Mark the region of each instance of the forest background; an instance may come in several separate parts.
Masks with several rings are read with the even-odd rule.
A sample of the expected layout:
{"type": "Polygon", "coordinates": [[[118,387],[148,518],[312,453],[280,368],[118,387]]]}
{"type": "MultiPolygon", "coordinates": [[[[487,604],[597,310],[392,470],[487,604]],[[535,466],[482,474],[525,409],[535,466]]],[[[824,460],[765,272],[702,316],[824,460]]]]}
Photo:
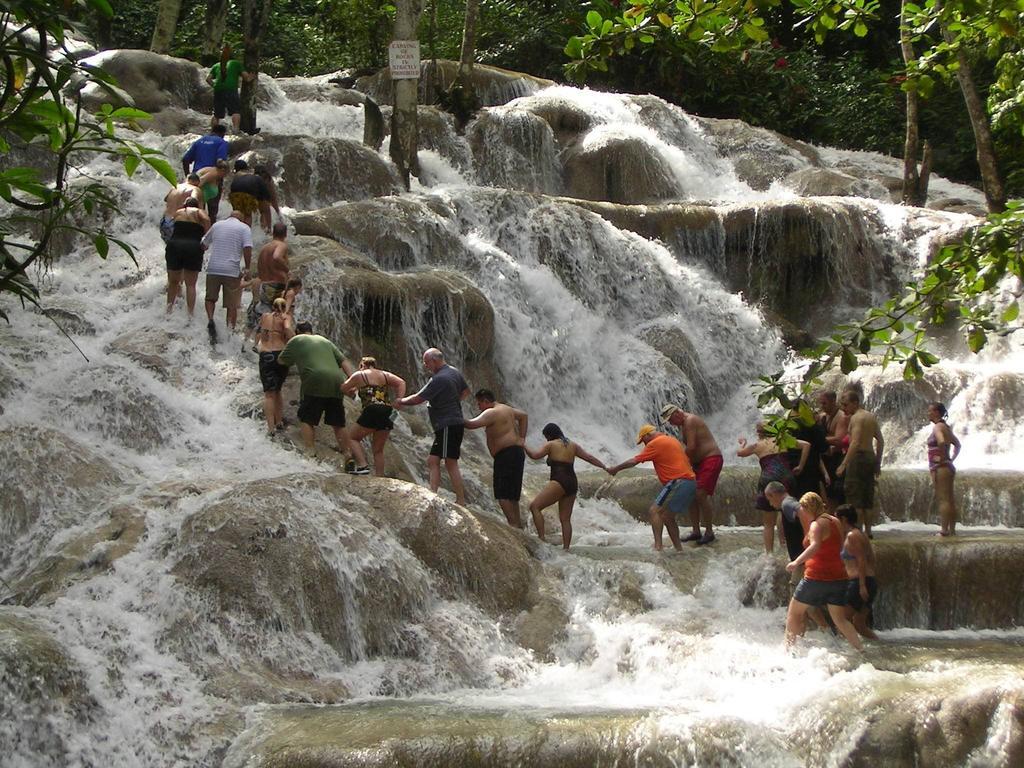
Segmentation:
{"type": "MultiPolygon", "coordinates": [[[[899,29],[900,1],[881,0],[865,35],[833,34],[818,44],[808,26],[799,26],[794,4],[782,3],[766,15],[765,41],[732,52],[699,47],[639,46],[606,70],[585,73],[588,87],[657,95],[693,113],[713,117],[732,117],[816,144],[902,156],[905,137],[905,99],[899,29]]],[[[386,66],[394,8],[381,0],[297,0],[273,4],[263,41],[261,70],[273,76],[312,75],[344,69],[375,69],[386,66]]],[[[475,60],[568,83],[566,41],[586,28],[587,13],[596,9],[605,19],[622,12],[616,0],[583,3],[566,0],[481,0],[475,60]]],[[[957,82],[937,78],[920,107],[920,136],[931,143],[933,171],[951,179],[977,185],[979,176],[973,133],[957,82]]],[[[466,5],[464,0],[434,0],[426,3],[419,30],[424,57],[459,59],[466,5]]],[[[104,47],[149,48],[159,4],[142,0],[118,0],[113,21],[94,33],[104,47]]],[[[201,61],[207,0],[183,0],[170,54],[201,61]]],[[[1009,198],[1024,196],[1024,157],[1019,129],[995,127],[994,137],[1009,198]]],[[[975,78],[983,99],[997,80],[996,60],[979,51],[973,61],[975,78]]],[[[241,3],[230,4],[225,39],[241,50],[241,3]]]]}

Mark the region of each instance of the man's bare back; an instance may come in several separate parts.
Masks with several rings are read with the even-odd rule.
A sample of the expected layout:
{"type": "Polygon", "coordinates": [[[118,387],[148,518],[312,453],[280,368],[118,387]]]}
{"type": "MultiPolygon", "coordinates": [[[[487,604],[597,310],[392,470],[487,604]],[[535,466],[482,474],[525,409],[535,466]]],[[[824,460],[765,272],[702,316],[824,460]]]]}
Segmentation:
{"type": "Polygon", "coordinates": [[[272,283],[287,283],[289,275],[288,246],[284,240],[273,239],[264,245],[259,254],[257,262],[257,272],[261,281],[272,283]]]}
{"type": "Polygon", "coordinates": [[[861,450],[876,453],[876,448],[874,444],[876,438],[881,439],[877,419],[874,413],[860,408],[849,417],[850,452],[861,450]]]}
{"type": "Polygon", "coordinates": [[[496,403],[485,412],[486,418],[485,436],[489,453],[493,456],[503,449],[521,443],[522,437],[518,430],[518,410],[501,403],[496,403]]]}

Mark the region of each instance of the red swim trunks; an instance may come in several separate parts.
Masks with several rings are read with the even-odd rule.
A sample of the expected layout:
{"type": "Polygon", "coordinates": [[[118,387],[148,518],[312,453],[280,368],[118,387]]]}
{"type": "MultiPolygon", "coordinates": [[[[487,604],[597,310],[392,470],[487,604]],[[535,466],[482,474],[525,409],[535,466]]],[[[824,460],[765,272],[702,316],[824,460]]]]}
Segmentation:
{"type": "Polygon", "coordinates": [[[709,496],[713,495],[724,463],[722,455],[717,455],[705,457],[695,468],[697,488],[704,491],[709,496]]]}

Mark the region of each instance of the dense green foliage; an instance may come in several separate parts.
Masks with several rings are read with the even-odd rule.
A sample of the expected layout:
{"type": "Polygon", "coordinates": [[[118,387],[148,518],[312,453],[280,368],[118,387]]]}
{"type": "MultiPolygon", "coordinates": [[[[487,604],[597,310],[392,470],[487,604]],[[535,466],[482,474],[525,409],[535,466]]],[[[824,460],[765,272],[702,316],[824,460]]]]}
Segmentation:
{"type": "Polygon", "coordinates": [[[103,184],[85,177],[77,183],[68,182],[73,168],[97,154],[108,154],[120,158],[129,177],[145,162],[173,184],[176,174],[158,152],[115,136],[115,123],[149,118],[145,112],[128,108],[114,109],[105,104],[96,116],[84,112],[79,94],[84,87],[103,88],[110,82],[104,73],[81,64],[66,44],[66,34],[86,12],[110,14],[110,7],[105,0],[66,1],[62,10],[45,0],[1,0],[0,5],[0,157],[0,197],[8,207],[0,218],[0,293],[14,294],[23,302],[38,303],[39,293],[28,270],[48,262],[54,238],[63,232],[88,236],[100,258],[106,258],[112,242],[132,256],[131,246],[110,236],[101,225],[76,224],[76,215],[116,211],[117,205],[103,184]]]}

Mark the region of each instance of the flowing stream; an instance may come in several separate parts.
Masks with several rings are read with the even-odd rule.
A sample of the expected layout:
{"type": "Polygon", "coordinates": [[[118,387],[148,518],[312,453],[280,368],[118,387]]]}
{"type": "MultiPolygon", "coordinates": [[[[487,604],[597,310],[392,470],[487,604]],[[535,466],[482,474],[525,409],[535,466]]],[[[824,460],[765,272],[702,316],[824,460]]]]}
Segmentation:
{"type": "MultiPolygon", "coordinates": [[[[314,461],[264,436],[255,357],[236,336],[210,348],[201,312],[188,324],[181,306],[165,318],[163,249],[156,230],[166,186],[142,170],[128,182],[104,159],[82,170],[109,182],[124,211],[109,228],[134,246],[139,264],[114,254],[104,263],[78,242],[43,277],[45,308],[74,337],[71,343],[43,313],[18,310],[0,331],[0,455],[4,509],[0,524],[0,766],[578,766],[1020,765],[1024,757],[1024,536],[1014,529],[971,522],[1018,519],[1020,495],[1004,472],[969,476],[979,512],[966,511],[962,541],[943,551],[919,522],[880,525],[880,639],[862,656],[818,632],[789,654],[781,643],[788,586],[779,561],[759,554],[760,531],[743,525],[720,527],[718,544],[672,556],[650,552],[650,532],[614,493],[577,500],[573,551],[567,553],[508,530],[496,516],[482,440],[469,438],[465,449],[473,515],[406,481],[340,477],[333,461],[314,461]]],[[[353,146],[362,136],[362,108],[290,99],[271,82],[251,153],[277,165],[285,213],[299,231],[296,254],[322,234],[363,255],[359,268],[392,280],[441,279],[447,303],[429,303],[414,281],[399,304],[403,346],[392,354],[413,366],[421,348],[441,342],[455,364],[485,372],[505,400],[530,410],[530,443],[549,419],[609,462],[632,456],[635,429],[673,398],[705,413],[731,466],[736,438],[750,435],[757,413],[748,384],[759,374],[801,362],[784,341],[779,312],[817,329],[856,313],[912,276],[936,239],[970,221],[966,214],[907,209],[863,197],[802,198],[783,182],[750,186],[701,121],[657,100],[554,87],[484,111],[463,137],[443,118],[427,124],[422,176],[411,193],[359,195],[352,185],[392,184],[386,143],[378,155],[353,146]],[[810,242],[817,277],[804,307],[768,312],[780,258],[810,242]],[[480,330],[446,313],[480,292],[494,316],[486,355],[472,341],[480,330]],[[602,180],[586,175],[605,162],[602,180]]],[[[873,365],[859,372],[870,405],[886,418],[888,466],[923,467],[924,402],[941,396],[963,445],[962,468],[1016,470],[1014,446],[1024,439],[1024,347],[1007,338],[974,359],[948,339],[948,361],[915,388],[873,365]]],[[[374,333],[345,325],[377,295],[337,260],[308,261],[297,315],[341,331],[353,357],[374,333]]],[[[409,479],[422,481],[426,444],[421,413],[400,420],[389,456],[409,479]]],[[[833,167],[898,168],[897,160],[820,150],[833,167]]],[[[146,134],[140,140],[177,158],[194,136],[146,134]]],[[[542,481],[541,466],[529,470],[527,499],[542,481]]],[[[949,195],[973,192],[941,181],[949,195]]]]}

